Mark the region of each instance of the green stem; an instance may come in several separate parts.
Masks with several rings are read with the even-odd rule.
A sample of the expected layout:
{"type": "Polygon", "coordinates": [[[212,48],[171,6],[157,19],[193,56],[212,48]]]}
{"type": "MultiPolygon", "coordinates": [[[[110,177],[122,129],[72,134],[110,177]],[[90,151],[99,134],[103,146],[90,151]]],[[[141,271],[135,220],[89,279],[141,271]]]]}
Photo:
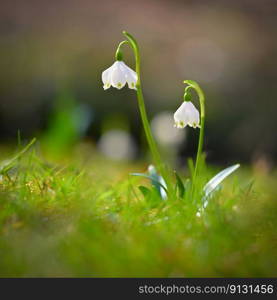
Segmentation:
{"type": "Polygon", "coordinates": [[[121,48],[124,44],[128,44],[129,42],[127,40],[123,40],[125,41],[120,42],[117,48],[115,55],[115,59],[119,61],[123,60],[122,59],[122,55],[121,48]]]}
{"type": "Polygon", "coordinates": [[[203,92],[199,85],[195,81],[191,80],[185,80],[184,83],[187,84],[195,90],[198,96],[200,104],[200,129],[198,145],[196,160],[193,177],[192,181],[193,185],[193,187],[195,186],[195,182],[198,172],[200,162],[202,153],[204,137],[204,133],[205,115],[205,97],[203,92]]]}
{"type": "Polygon", "coordinates": [[[156,143],[153,137],[150,127],[149,122],[146,111],[145,106],[143,94],[141,86],[140,69],[140,54],[138,45],[136,41],[132,35],[125,31],[123,33],[126,37],[130,43],[134,52],[135,56],[136,66],[136,72],[138,77],[136,87],[138,102],[138,104],[143,125],[146,136],[147,141],[152,155],[153,159],[158,171],[164,179],[166,183],[168,191],[168,195],[173,195],[173,188],[171,184],[169,179],[169,175],[164,165],[156,143]]]}

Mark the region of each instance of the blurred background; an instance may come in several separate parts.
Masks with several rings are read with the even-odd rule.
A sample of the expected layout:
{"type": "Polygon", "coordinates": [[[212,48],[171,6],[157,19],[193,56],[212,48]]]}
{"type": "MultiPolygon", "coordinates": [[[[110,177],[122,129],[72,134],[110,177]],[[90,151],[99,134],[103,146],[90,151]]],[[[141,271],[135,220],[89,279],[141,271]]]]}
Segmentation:
{"type": "MultiPolygon", "coordinates": [[[[133,160],[143,157],[146,147],[137,106],[135,92],[126,88],[119,91],[115,89],[102,90],[101,73],[114,62],[114,53],[119,42],[123,39],[122,30],[127,30],[137,38],[142,52],[142,81],[147,109],[155,136],[164,151],[183,162],[196,151],[198,132],[192,129],[178,130],[173,128],[173,114],[181,103],[184,89],[183,79],[197,80],[206,93],[207,113],[205,145],[208,162],[222,164],[234,162],[249,163],[259,163],[269,169],[276,164],[277,152],[276,126],[277,94],[277,42],[276,38],[277,18],[277,5],[275,0],[204,1],[152,0],[128,1],[58,0],[8,1],[2,0],[0,13],[0,132],[1,144],[16,141],[19,130],[22,138],[40,136],[45,145],[60,150],[81,140],[89,141],[108,158],[118,160],[133,160]]],[[[134,69],[134,60],[131,50],[124,47],[125,62],[134,69]]]]}

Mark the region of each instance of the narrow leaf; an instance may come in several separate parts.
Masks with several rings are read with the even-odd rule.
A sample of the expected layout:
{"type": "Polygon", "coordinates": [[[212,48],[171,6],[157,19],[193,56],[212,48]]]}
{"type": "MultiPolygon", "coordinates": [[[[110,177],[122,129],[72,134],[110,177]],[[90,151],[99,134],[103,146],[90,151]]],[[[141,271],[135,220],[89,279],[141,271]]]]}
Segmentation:
{"type": "Polygon", "coordinates": [[[31,146],[36,142],[36,138],[33,138],[23,149],[12,158],[4,161],[0,164],[0,173],[3,174],[9,171],[14,166],[16,162],[24,153],[28,151],[31,146]]]}
{"type": "Polygon", "coordinates": [[[185,192],[185,187],[181,178],[180,177],[176,171],[175,174],[176,180],[176,184],[178,191],[179,197],[183,198],[182,197],[184,196],[185,192]]]}
{"type": "Polygon", "coordinates": [[[205,186],[203,190],[206,198],[207,197],[212,193],[212,192],[216,190],[221,182],[232,173],[241,166],[239,165],[241,164],[237,164],[227,168],[220,172],[209,181],[205,186]]]}
{"type": "Polygon", "coordinates": [[[142,173],[131,173],[130,175],[134,176],[138,176],[143,177],[148,179],[152,182],[153,182],[158,185],[167,193],[167,191],[166,187],[162,184],[155,178],[153,176],[142,173]]]}
{"type": "Polygon", "coordinates": [[[145,199],[148,195],[152,194],[151,193],[151,190],[144,186],[139,186],[139,188],[145,199]]]}
{"type": "Polygon", "coordinates": [[[156,169],[153,165],[149,165],[148,167],[148,171],[151,177],[155,179],[155,181],[152,181],[152,185],[154,185],[158,192],[158,193],[163,200],[165,200],[167,197],[167,186],[162,176],[161,176],[157,173],[156,169]],[[160,185],[164,186],[166,190],[162,189],[160,185]],[[159,185],[158,185],[154,182],[157,181],[161,184],[159,185]]]}
{"type": "Polygon", "coordinates": [[[193,176],[194,172],[194,163],[191,157],[190,159],[189,157],[188,162],[188,166],[191,176],[193,176]]]}

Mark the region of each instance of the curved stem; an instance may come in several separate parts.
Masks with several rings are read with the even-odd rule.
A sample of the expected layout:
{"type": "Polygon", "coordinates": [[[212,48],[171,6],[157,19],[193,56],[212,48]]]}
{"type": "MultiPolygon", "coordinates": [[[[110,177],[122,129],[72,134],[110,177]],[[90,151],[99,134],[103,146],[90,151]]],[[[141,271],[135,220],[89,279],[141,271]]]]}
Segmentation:
{"type": "Polygon", "coordinates": [[[128,44],[130,42],[126,40],[125,40],[121,42],[120,42],[117,48],[115,55],[115,59],[121,61],[122,59],[122,55],[121,48],[124,44],[128,44]]]}
{"type": "Polygon", "coordinates": [[[205,113],[205,97],[203,92],[199,85],[195,81],[191,80],[185,80],[184,83],[188,84],[188,86],[193,88],[196,92],[199,98],[200,106],[200,129],[198,146],[196,160],[193,177],[192,181],[194,186],[199,167],[202,151],[203,147],[204,135],[205,113]]]}
{"type": "Polygon", "coordinates": [[[168,195],[173,195],[173,188],[171,185],[167,171],[163,163],[156,143],[153,137],[150,127],[149,122],[146,111],[145,106],[143,94],[141,86],[140,69],[140,54],[138,45],[136,41],[132,35],[125,31],[122,32],[126,37],[130,43],[135,55],[136,67],[136,72],[138,77],[137,80],[136,88],[139,108],[142,121],[147,140],[154,161],[158,171],[164,179],[166,183],[168,191],[168,195]]]}

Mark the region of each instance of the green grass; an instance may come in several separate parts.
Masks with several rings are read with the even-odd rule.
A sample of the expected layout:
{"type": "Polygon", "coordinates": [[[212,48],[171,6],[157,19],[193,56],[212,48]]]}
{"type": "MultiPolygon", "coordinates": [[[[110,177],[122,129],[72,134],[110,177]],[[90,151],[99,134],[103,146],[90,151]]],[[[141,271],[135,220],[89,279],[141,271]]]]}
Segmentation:
{"type": "MultiPolygon", "coordinates": [[[[0,180],[0,277],[8,277],[160,277],[260,277],[277,276],[277,211],[276,172],[267,173],[242,167],[223,182],[222,189],[215,194],[201,217],[196,216],[200,196],[193,202],[188,192],[184,197],[173,196],[170,200],[162,201],[146,179],[128,175],[132,172],[145,172],[147,163],[130,164],[110,162],[99,156],[90,145],[81,144],[61,159],[50,158],[37,145],[30,150],[23,153],[10,163],[6,161],[0,180]],[[149,191],[145,197],[138,186],[148,186],[149,191]]],[[[220,170],[210,167],[202,170],[200,182],[205,182],[220,170]]],[[[10,151],[3,149],[1,158],[5,159],[10,155],[10,151]]],[[[183,181],[190,175],[180,172],[183,181]]]]}

